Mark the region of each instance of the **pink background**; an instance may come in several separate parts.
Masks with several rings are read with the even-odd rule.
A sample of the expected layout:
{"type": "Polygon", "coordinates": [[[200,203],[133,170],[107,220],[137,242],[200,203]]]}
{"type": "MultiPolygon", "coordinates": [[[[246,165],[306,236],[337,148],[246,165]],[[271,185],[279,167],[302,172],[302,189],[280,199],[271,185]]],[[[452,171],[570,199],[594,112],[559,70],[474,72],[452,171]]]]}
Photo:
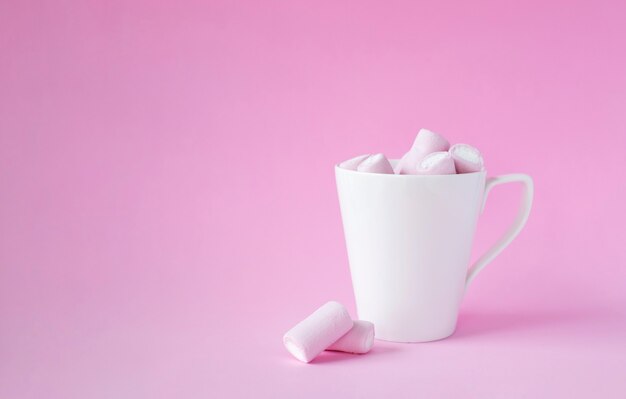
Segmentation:
{"type": "MultiPolygon", "coordinates": [[[[310,2],[66,2],[0,2],[0,398],[365,397],[626,397],[626,256],[624,251],[626,184],[626,9],[623,1],[555,2],[310,2]],[[356,154],[380,151],[397,158],[408,148],[420,126],[438,131],[454,142],[468,142],[482,149],[491,175],[524,171],[535,178],[536,196],[530,222],[515,242],[478,277],[465,298],[456,334],[445,341],[413,345],[378,342],[371,353],[364,356],[326,353],[307,366],[290,357],[281,345],[282,333],[325,301],[336,298],[355,312],[334,181],[333,164],[356,154]]],[[[477,255],[491,244],[513,219],[519,188],[495,190],[480,223],[475,246],[477,255]]]]}

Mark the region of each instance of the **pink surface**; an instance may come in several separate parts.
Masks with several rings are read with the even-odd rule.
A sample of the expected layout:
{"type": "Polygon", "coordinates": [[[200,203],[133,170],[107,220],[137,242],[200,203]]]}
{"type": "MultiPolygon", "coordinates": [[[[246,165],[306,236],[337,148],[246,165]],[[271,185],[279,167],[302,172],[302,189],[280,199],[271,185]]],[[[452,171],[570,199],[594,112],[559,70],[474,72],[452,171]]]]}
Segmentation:
{"type": "MultiPolygon", "coordinates": [[[[623,249],[626,193],[626,112],[625,2],[331,2],[324,4],[285,2],[66,2],[1,2],[0,11],[0,398],[345,397],[626,397],[626,253],[623,249]],[[332,165],[357,154],[381,152],[395,159],[404,153],[420,127],[432,128],[453,142],[468,142],[481,150],[490,174],[525,172],[534,176],[536,192],[533,214],[519,238],[477,278],[466,296],[456,335],[440,342],[410,345],[377,342],[369,355],[326,353],[307,366],[292,358],[282,346],[281,335],[320,304],[335,298],[355,314],[332,165]]],[[[518,191],[504,187],[491,194],[476,237],[476,256],[486,249],[513,219],[518,191]]]]}

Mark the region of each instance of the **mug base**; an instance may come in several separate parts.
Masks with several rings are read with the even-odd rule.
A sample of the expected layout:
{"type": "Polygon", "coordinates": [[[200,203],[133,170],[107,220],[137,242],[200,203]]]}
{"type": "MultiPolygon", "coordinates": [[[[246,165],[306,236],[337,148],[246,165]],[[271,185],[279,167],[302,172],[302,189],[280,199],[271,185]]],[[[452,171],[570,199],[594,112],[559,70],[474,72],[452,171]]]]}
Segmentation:
{"type": "Polygon", "coordinates": [[[383,337],[379,336],[375,336],[375,339],[381,341],[397,343],[422,343],[438,341],[445,339],[451,336],[456,332],[456,328],[451,331],[451,332],[447,334],[442,336],[423,338],[402,339],[386,336],[383,337]]]}

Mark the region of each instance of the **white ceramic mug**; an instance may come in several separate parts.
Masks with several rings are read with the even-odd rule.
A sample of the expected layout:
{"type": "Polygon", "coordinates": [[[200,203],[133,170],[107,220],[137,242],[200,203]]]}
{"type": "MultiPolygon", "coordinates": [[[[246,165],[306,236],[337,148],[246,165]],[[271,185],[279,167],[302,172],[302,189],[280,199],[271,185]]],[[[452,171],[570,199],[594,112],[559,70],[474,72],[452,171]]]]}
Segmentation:
{"type": "Polygon", "coordinates": [[[364,173],[335,167],[335,172],[358,317],[375,323],[376,338],[395,342],[422,342],[443,339],[455,331],[459,306],[465,291],[474,277],[506,247],[511,243],[524,226],[530,213],[533,195],[533,182],[530,176],[523,174],[505,175],[486,179],[486,172],[451,175],[399,175],[364,173]],[[524,183],[523,199],[515,222],[498,241],[475,264],[468,268],[477,221],[490,190],[498,184],[517,182],[524,183]]]}

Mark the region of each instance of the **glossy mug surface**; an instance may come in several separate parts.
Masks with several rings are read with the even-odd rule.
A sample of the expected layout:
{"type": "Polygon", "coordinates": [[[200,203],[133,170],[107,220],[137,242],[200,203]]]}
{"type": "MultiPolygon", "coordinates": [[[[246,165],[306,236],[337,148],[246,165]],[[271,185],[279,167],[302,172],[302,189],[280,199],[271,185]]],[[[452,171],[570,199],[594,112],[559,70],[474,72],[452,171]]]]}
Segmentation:
{"type": "Polygon", "coordinates": [[[374,322],[377,339],[399,342],[422,342],[443,339],[455,331],[459,306],[468,285],[478,272],[509,244],[523,227],[529,215],[533,194],[532,178],[522,173],[486,179],[486,171],[466,174],[425,176],[363,173],[344,169],[336,166],[335,173],[352,280],[359,319],[374,322]],[[525,188],[521,205],[514,223],[494,246],[483,255],[473,266],[469,267],[472,243],[478,219],[489,191],[496,185],[511,182],[522,182],[525,188]]]}

